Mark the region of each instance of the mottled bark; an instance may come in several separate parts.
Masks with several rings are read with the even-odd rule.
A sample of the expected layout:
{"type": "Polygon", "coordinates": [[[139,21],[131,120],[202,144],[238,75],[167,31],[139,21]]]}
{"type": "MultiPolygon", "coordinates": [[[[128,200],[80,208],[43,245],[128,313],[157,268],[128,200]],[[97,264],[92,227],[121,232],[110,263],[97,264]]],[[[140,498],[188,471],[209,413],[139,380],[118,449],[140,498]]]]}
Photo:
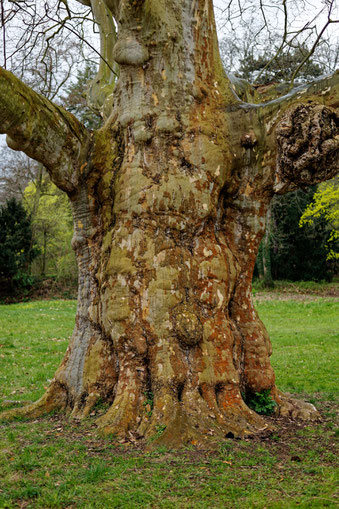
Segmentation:
{"type": "Polygon", "coordinates": [[[0,134],[7,134],[7,143],[10,148],[24,152],[30,157],[42,163],[50,173],[51,177],[55,184],[66,192],[71,192],[78,184],[78,173],[86,160],[90,138],[89,134],[86,129],[73,115],[32,90],[9,72],[0,67],[0,134]]]}
{"type": "Polygon", "coordinates": [[[318,88],[305,88],[268,104],[256,105],[241,101],[235,92],[236,84],[223,73],[217,46],[212,4],[209,0],[138,0],[133,2],[113,0],[105,2],[118,23],[118,36],[112,55],[120,67],[120,77],[113,91],[100,99],[106,121],[103,128],[93,134],[90,146],[85,140],[82,145],[88,164],[79,168],[77,159],[66,181],[74,183],[68,191],[73,208],[75,229],[73,244],[79,264],[79,296],[75,331],[65,357],[46,395],[37,403],[11,413],[36,415],[52,408],[66,408],[77,418],[87,416],[99,398],[112,404],[97,422],[102,430],[124,436],[133,433],[175,445],[195,440],[199,443],[232,434],[242,436],[267,430],[268,424],[246,406],[243,396],[269,389],[277,404],[277,413],[307,419],[319,416],[313,406],[289,399],[276,389],[273,369],[270,364],[271,346],[267,332],[254,309],[251,294],[251,280],[259,244],[264,234],[267,209],[275,191],[282,192],[305,182],[304,171],[308,172],[311,180],[330,178],[335,170],[337,119],[333,106],[337,84],[327,108],[322,105],[330,93],[318,88]],[[287,157],[301,169],[299,178],[283,165],[287,157]],[[318,133],[316,148],[306,142],[306,130],[318,133]],[[320,178],[316,174],[315,157],[322,166],[320,178]],[[298,105],[313,102],[302,111],[298,105]],[[150,392],[153,396],[153,408],[148,401],[150,392]]]}
{"type": "Polygon", "coordinates": [[[271,265],[271,241],[272,229],[271,208],[271,204],[268,208],[266,218],[266,227],[264,236],[262,242],[261,250],[262,266],[262,279],[263,283],[266,288],[273,288],[274,284],[272,276],[271,265]]]}

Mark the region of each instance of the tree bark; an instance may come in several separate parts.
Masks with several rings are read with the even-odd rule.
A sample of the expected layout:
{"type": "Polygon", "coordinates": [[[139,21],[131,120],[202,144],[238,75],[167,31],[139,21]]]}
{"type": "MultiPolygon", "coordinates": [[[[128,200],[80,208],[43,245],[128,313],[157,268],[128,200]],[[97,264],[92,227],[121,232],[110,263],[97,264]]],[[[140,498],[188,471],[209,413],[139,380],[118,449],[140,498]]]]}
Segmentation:
{"type": "Polygon", "coordinates": [[[263,283],[266,288],[273,288],[274,284],[272,276],[271,265],[271,237],[272,233],[271,204],[268,208],[266,216],[266,227],[265,232],[262,243],[262,256],[263,278],[263,283]]]}
{"type": "MultiPolygon", "coordinates": [[[[79,267],[78,308],[74,333],[65,357],[45,395],[35,404],[6,413],[7,417],[19,413],[35,416],[55,408],[68,409],[74,418],[86,417],[100,398],[111,405],[96,423],[104,432],[152,438],[174,446],[196,440],[199,444],[226,436],[244,436],[269,429],[265,420],[246,406],[246,396],[269,389],[277,404],[277,413],[303,419],[319,418],[314,406],[287,398],[277,390],[269,358],[272,352],[269,337],[254,308],[251,295],[252,274],[259,245],[264,233],[267,209],[275,192],[285,192],[294,187],[332,177],[337,169],[338,143],[338,118],[333,107],[338,105],[338,77],[319,83],[259,106],[238,99],[236,82],[224,75],[218,50],[211,0],[114,0],[105,2],[118,24],[118,37],[112,53],[121,73],[112,95],[111,88],[102,100],[105,125],[91,137],[66,113],[51,109],[50,103],[34,96],[32,111],[27,116],[38,120],[37,134],[47,118],[55,118],[53,135],[66,154],[67,165],[49,164],[50,156],[44,152],[55,182],[69,194],[73,209],[75,230],[73,241],[79,267]],[[37,115],[34,104],[43,104],[37,115]]],[[[38,159],[47,142],[18,131],[21,117],[10,123],[14,113],[7,104],[8,132],[18,150],[22,135],[32,145],[24,149],[38,159]]],[[[14,80],[4,70],[5,80],[14,80]]],[[[250,87],[242,94],[252,95],[250,87]]]]}

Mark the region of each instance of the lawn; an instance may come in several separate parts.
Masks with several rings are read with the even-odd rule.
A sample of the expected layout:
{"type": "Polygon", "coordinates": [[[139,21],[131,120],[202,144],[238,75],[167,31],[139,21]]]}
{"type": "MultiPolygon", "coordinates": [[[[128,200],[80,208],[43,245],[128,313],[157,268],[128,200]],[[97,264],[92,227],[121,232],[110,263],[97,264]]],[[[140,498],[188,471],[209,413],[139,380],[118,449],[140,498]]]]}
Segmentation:
{"type": "MultiPolygon", "coordinates": [[[[338,352],[339,306],[337,300],[318,297],[313,300],[281,300],[276,296],[257,300],[257,308],[270,333],[274,350],[272,360],[279,388],[302,396],[317,405],[325,419],[320,425],[291,424],[279,419],[277,431],[270,438],[238,441],[229,439],[220,444],[219,450],[213,452],[199,451],[192,445],[176,453],[163,447],[146,453],[131,444],[116,443],[112,438],[103,439],[97,435],[93,416],[81,423],[70,422],[65,416],[50,415],[35,421],[18,421],[0,424],[0,507],[40,508],[152,508],[225,508],[336,507],[339,500],[335,498],[338,434],[334,420],[337,394],[336,381],[338,352]]],[[[75,301],[40,301],[0,306],[0,400],[35,400],[43,393],[66,349],[74,323],[75,301]]]]}

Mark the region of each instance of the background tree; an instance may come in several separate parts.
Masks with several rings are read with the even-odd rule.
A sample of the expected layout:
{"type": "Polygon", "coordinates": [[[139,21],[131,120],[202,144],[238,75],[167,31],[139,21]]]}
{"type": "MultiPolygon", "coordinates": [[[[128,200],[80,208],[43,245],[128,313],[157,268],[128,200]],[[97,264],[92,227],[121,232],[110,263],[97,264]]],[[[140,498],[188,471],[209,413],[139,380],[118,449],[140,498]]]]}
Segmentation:
{"type": "Polygon", "coordinates": [[[4,147],[0,152],[0,204],[4,206],[9,199],[14,198],[18,201],[23,200],[24,191],[29,182],[37,178],[38,166],[36,162],[28,158],[24,153],[20,152],[11,151],[4,147]]]}
{"type": "Polygon", "coordinates": [[[276,99],[265,103],[253,87],[224,74],[218,48],[212,3],[208,0],[169,0],[165,3],[151,0],[82,0],[91,8],[101,32],[102,53],[108,65],[100,68],[89,95],[90,102],[101,108],[104,125],[93,133],[68,112],[38,94],[6,70],[0,72],[0,129],[7,134],[8,145],[43,163],[55,185],[67,193],[72,205],[75,229],[73,241],[79,268],[79,296],[75,330],[66,355],[45,395],[37,403],[6,412],[7,417],[15,415],[36,416],[52,409],[68,409],[74,418],[86,417],[100,397],[111,406],[97,422],[104,432],[149,437],[162,430],[161,441],[175,445],[196,440],[200,443],[228,436],[244,436],[265,431],[269,424],[247,406],[244,400],[254,393],[268,391],[281,415],[307,419],[318,418],[314,406],[294,400],[277,389],[270,361],[271,347],[268,335],[254,308],[251,296],[252,274],[259,245],[264,233],[267,209],[273,196],[334,177],[338,168],[338,74],[297,88],[284,97],[272,86],[270,96],[276,99]],[[146,394],[153,393],[152,414],[145,410],[146,394]],[[213,428],[214,438],[206,433],[213,428]]]}
{"type": "Polygon", "coordinates": [[[277,63],[279,60],[281,69],[290,68],[290,74],[284,78],[282,71],[281,79],[287,79],[291,88],[297,78],[299,82],[314,77],[313,65],[317,64],[328,73],[332,72],[337,68],[338,58],[338,39],[335,35],[335,25],[338,21],[339,8],[335,0],[328,0],[314,4],[307,1],[282,0],[281,2],[269,2],[265,3],[255,0],[231,0],[223,6],[219,4],[218,11],[219,29],[226,33],[221,43],[221,52],[227,69],[232,72],[237,72],[243,63],[251,62],[248,79],[257,83],[267,82],[272,68],[274,76],[278,67],[277,63]],[[312,73],[306,72],[308,67],[312,73]],[[310,58],[313,63],[310,67],[310,58]]]}
{"type": "Polygon", "coordinates": [[[21,287],[27,283],[28,273],[28,266],[37,255],[38,251],[32,244],[32,230],[29,216],[20,202],[18,202],[15,198],[11,198],[6,204],[0,207],[0,286],[1,298],[10,295],[21,287]]]}
{"type": "Polygon", "coordinates": [[[305,228],[305,225],[314,226],[320,221],[324,221],[328,228],[329,234],[326,240],[326,244],[327,260],[339,260],[339,248],[338,244],[339,238],[339,185],[338,178],[331,181],[320,184],[317,190],[313,195],[311,203],[308,204],[300,219],[300,226],[305,228]]]}
{"type": "Polygon", "coordinates": [[[75,81],[68,86],[65,91],[67,96],[62,97],[62,101],[65,108],[72,113],[89,129],[98,129],[102,123],[102,117],[96,112],[88,106],[86,97],[92,82],[94,80],[96,73],[94,65],[89,63],[84,68],[79,70],[75,81]]]}
{"type": "MultiPolygon", "coordinates": [[[[268,46],[263,54],[255,54],[255,47],[251,46],[251,51],[246,54],[241,56],[239,60],[239,65],[236,74],[240,77],[247,80],[251,83],[255,83],[259,85],[265,85],[274,82],[284,82],[288,81],[294,70],[298,65],[309,53],[309,48],[305,46],[294,48],[288,48],[285,52],[281,52],[273,59],[275,53],[274,48],[268,46]]],[[[325,74],[325,69],[310,56],[298,75],[298,82],[305,82],[325,74]]]]}
{"type": "Polygon", "coordinates": [[[327,262],[327,252],[326,245],[330,235],[331,229],[328,222],[323,217],[313,224],[301,229],[299,225],[300,219],[304,212],[312,201],[315,191],[315,187],[311,187],[304,191],[298,190],[274,200],[272,207],[272,224],[270,230],[271,237],[270,248],[270,256],[273,279],[287,279],[293,281],[302,280],[331,280],[334,266],[327,262]]]}
{"type": "Polygon", "coordinates": [[[41,182],[37,185],[33,180],[26,188],[24,194],[24,199],[25,207],[32,218],[32,228],[34,232],[35,241],[40,247],[40,254],[35,259],[31,269],[32,274],[42,276],[51,275],[55,275],[57,279],[67,281],[71,284],[76,283],[77,270],[75,256],[71,246],[71,241],[73,233],[73,221],[70,206],[66,195],[59,190],[50,180],[47,175],[44,175],[41,182]]]}

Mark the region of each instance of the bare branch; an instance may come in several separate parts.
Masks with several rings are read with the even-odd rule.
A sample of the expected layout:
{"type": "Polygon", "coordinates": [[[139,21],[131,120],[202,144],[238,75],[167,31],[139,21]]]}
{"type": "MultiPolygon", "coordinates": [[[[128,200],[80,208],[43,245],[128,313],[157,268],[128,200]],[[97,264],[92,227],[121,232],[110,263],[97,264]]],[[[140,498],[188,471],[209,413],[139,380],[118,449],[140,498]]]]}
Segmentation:
{"type": "MultiPolygon", "coordinates": [[[[277,58],[281,53],[286,43],[286,39],[288,34],[288,14],[287,9],[286,0],[283,0],[284,18],[284,28],[282,40],[280,45],[274,56],[273,56],[263,68],[256,78],[255,82],[257,82],[265,71],[277,58]]],[[[261,6],[261,10],[263,10],[262,1],[260,1],[261,6]]],[[[267,23],[266,19],[264,16],[265,23],[267,23]]]]}
{"type": "Polygon", "coordinates": [[[329,19],[327,23],[326,23],[321,31],[318,36],[312,47],[308,53],[296,69],[293,74],[291,78],[291,88],[293,88],[295,79],[299,72],[306,62],[310,59],[319,43],[323,35],[323,34],[327,28],[331,23],[338,23],[339,21],[339,20],[333,21],[329,19]]]}
{"type": "Polygon", "coordinates": [[[4,65],[5,70],[6,68],[7,61],[6,50],[6,35],[5,20],[4,1],[5,0],[1,0],[1,24],[3,31],[3,51],[4,65]]]}
{"type": "MultiPolygon", "coordinates": [[[[323,41],[326,28],[336,23],[339,16],[339,9],[336,0],[325,0],[316,4],[306,0],[281,0],[276,2],[260,0],[239,0],[228,2],[225,10],[219,9],[219,27],[225,34],[225,40],[232,40],[235,45],[241,48],[248,44],[250,48],[249,55],[258,62],[263,61],[253,77],[255,83],[259,83],[263,76],[269,75],[272,68],[281,57],[290,54],[291,49],[297,49],[302,55],[300,60],[296,62],[291,70],[293,81],[302,73],[303,78],[305,64],[319,52],[318,48],[323,41]]],[[[239,66],[246,58],[238,48],[237,55],[231,59],[239,66]]],[[[338,40],[333,30],[330,34],[332,41],[338,40]]],[[[231,71],[235,73],[238,69],[235,66],[231,71]]]]}

